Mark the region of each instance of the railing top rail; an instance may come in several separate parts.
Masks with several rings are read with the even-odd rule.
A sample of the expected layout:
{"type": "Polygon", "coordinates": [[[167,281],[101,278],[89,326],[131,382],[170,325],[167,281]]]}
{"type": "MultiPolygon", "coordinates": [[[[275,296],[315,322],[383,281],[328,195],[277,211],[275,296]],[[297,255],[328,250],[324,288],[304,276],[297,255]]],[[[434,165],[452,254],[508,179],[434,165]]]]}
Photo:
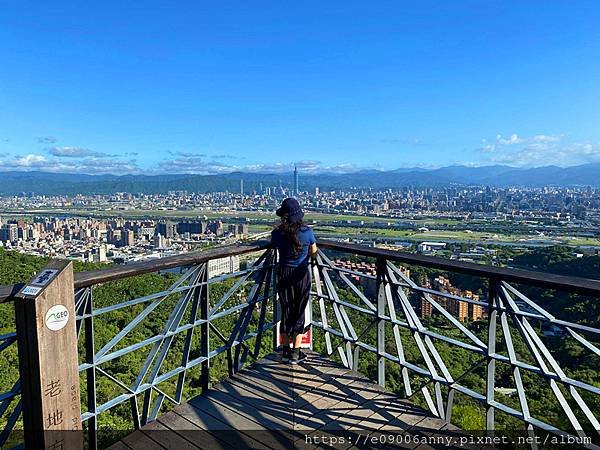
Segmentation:
{"type": "Polygon", "coordinates": [[[389,260],[404,263],[491,279],[524,284],[537,287],[567,291],[580,294],[600,297],[600,281],[578,277],[558,275],[544,272],[540,272],[518,269],[498,267],[437,257],[377,248],[354,244],[327,240],[319,240],[319,246],[322,248],[360,255],[373,258],[382,257],[389,260]]]}
{"type": "MultiPolygon", "coordinates": [[[[182,266],[201,263],[212,260],[230,256],[242,255],[266,249],[270,246],[269,241],[260,241],[245,245],[231,245],[202,251],[198,251],[151,260],[116,266],[105,269],[75,273],[75,289],[88,287],[96,284],[108,282],[143,274],[150,273],[182,266]]],[[[5,286],[0,286],[0,303],[8,301],[23,287],[23,283],[5,286]]]]}

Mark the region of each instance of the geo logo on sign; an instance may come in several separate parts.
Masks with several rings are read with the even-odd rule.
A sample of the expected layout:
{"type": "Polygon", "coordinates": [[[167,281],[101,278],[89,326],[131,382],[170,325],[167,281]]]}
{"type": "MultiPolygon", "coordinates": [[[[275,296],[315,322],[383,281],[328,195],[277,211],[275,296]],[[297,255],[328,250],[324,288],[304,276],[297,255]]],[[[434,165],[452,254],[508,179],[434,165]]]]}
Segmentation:
{"type": "Polygon", "coordinates": [[[63,305],[59,304],[51,307],[47,312],[45,316],[45,324],[47,328],[53,331],[57,331],[63,328],[67,324],[69,317],[69,310],[63,305]]]}

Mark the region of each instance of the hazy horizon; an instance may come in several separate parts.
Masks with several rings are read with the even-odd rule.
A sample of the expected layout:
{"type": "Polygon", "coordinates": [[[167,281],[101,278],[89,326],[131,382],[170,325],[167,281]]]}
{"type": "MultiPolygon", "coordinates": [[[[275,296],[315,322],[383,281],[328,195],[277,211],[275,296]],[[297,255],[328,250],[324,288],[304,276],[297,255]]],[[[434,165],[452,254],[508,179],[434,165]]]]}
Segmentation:
{"type": "Polygon", "coordinates": [[[492,164],[472,165],[456,164],[444,166],[428,167],[423,165],[417,166],[391,168],[369,167],[344,167],[338,166],[334,168],[322,167],[311,162],[300,161],[296,164],[282,165],[273,164],[263,167],[232,168],[218,172],[198,172],[194,171],[168,172],[158,170],[140,170],[123,173],[118,173],[86,171],[70,171],[53,168],[47,170],[36,168],[26,167],[12,168],[8,170],[0,168],[0,173],[16,173],[71,174],[93,176],[114,176],[118,177],[131,176],[190,176],[197,175],[201,176],[216,175],[246,174],[251,175],[292,175],[296,166],[301,175],[315,176],[320,175],[350,175],[354,173],[367,173],[371,172],[392,173],[397,172],[401,173],[414,171],[433,172],[453,168],[468,169],[503,168],[522,171],[553,168],[564,169],[575,169],[579,167],[600,167],[600,162],[596,162],[564,166],[553,164],[527,167],[504,164],[492,164]]]}

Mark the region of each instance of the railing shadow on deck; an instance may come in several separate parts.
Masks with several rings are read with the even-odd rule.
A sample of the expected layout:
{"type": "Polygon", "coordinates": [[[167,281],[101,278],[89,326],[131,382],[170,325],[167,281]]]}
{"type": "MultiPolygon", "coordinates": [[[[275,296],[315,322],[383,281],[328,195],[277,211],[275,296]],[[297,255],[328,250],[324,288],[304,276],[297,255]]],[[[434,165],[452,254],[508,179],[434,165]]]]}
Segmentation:
{"type": "MultiPolygon", "coordinates": [[[[312,347],[363,373],[428,409],[432,415],[478,431],[522,428],[525,434],[544,432],[590,438],[597,444],[600,425],[596,416],[600,408],[600,332],[596,318],[573,313],[580,320],[567,322],[552,305],[556,297],[600,298],[600,281],[479,265],[322,240],[320,253],[312,265],[312,347]],[[428,283],[430,272],[459,275],[480,289],[478,296],[431,287],[428,283]],[[339,264],[336,260],[363,260],[372,265],[370,273],[339,264]],[[575,354],[586,370],[578,370],[568,358],[575,354]],[[543,295],[543,302],[535,302],[532,295],[543,295]],[[469,414],[478,418],[467,421],[469,414]]],[[[228,247],[78,274],[75,279],[83,420],[87,433],[87,447],[96,448],[110,442],[110,429],[142,427],[170,407],[208,389],[211,382],[237,372],[246,362],[274,350],[274,328],[278,320],[276,254],[265,242],[253,245],[228,247]],[[236,255],[251,256],[248,267],[233,273],[209,277],[209,261],[236,255]]],[[[15,443],[21,410],[18,373],[14,373],[16,333],[10,331],[0,336],[0,349],[12,371],[12,379],[2,379],[4,393],[0,394],[0,447],[15,443]]],[[[0,302],[9,303],[18,287],[0,287],[0,302]]]]}

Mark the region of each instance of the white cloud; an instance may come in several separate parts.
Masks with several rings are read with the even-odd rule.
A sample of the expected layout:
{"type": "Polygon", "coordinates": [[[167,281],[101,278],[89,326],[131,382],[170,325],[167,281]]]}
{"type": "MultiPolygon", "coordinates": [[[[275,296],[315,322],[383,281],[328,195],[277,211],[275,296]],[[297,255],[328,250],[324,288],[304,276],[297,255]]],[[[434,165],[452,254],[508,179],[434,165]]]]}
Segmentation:
{"type": "Polygon", "coordinates": [[[29,154],[28,155],[20,156],[16,157],[12,160],[14,165],[18,167],[34,167],[41,166],[46,164],[46,159],[43,155],[29,154]]]}
{"type": "Polygon", "coordinates": [[[29,171],[33,170],[46,172],[63,173],[82,173],[95,174],[102,173],[121,174],[140,173],[142,172],[135,160],[124,160],[109,158],[98,158],[94,157],[90,158],[76,159],[47,158],[46,156],[37,154],[28,154],[16,156],[9,158],[0,159],[0,165],[3,171],[29,171]]]}
{"type": "Polygon", "coordinates": [[[307,171],[311,171],[320,170],[323,164],[319,161],[313,160],[302,160],[297,162],[296,161],[295,166],[300,170],[307,171]]]}
{"type": "Polygon", "coordinates": [[[29,154],[25,155],[18,155],[11,158],[7,158],[0,160],[2,170],[11,171],[29,171],[34,170],[39,171],[58,172],[67,170],[71,167],[62,164],[58,161],[47,159],[44,155],[34,154],[29,154]]]}
{"type": "Polygon", "coordinates": [[[204,154],[177,153],[178,156],[174,158],[164,160],[155,167],[152,171],[160,173],[176,173],[199,174],[209,174],[228,173],[235,170],[235,166],[229,166],[218,161],[206,160],[204,154]]]}
{"type": "Polygon", "coordinates": [[[280,174],[292,172],[295,164],[302,173],[320,173],[324,172],[345,173],[350,173],[365,168],[350,164],[344,164],[328,166],[323,164],[319,161],[313,160],[303,160],[292,163],[284,163],[280,162],[268,163],[240,164],[230,164],[212,159],[208,159],[200,155],[194,155],[184,156],[179,152],[177,157],[164,160],[151,170],[152,173],[175,173],[198,174],[203,175],[229,173],[238,171],[252,173],[265,173],[280,174]]]}
{"type": "Polygon", "coordinates": [[[398,144],[410,146],[415,146],[419,145],[423,143],[421,139],[416,137],[411,137],[407,138],[385,138],[378,140],[382,143],[389,144],[398,144]]]}
{"type": "Polygon", "coordinates": [[[226,159],[230,160],[237,159],[245,159],[245,157],[240,155],[222,154],[217,154],[215,155],[211,155],[211,158],[214,159],[226,159]]]}
{"type": "Polygon", "coordinates": [[[498,133],[494,141],[490,141],[486,139],[482,139],[482,146],[478,150],[484,153],[490,153],[507,146],[526,145],[547,145],[558,142],[564,137],[556,135],[545,135],[541,134],[527,137],[520,136],[516,134],[512,134],[508,137],[504,137],[498,133]]]}
{"type": "Polygon", "coordinates": [[[482,145],[478,150],[483,156],[481,164],[504,164],[516,166],[546,166],[550,165],[567,166],[596,162],[600,162],[600,145],[587,142],[569,142],[561,135],[546,135],[542,134],[524,137],[513,134],[508,137],[497,135],[495,140],[491,141],[482,138],[482,145]]]}
{"type": "Polygon", "coordinates": [[[37,140],[40,143],[48,144],[52,144],[57,142],[57,138],[56,138],[53,136],[46,136],[42,137],[38,137],[37,140]]]}
{"type": "Polygon", "coordinates": [[[496,144],[499,145],[512,145],[519,144],[523,142],[523,138],[518,138],[520,137],[516,134],[512,134],[509,138],[504,138],[500,135],[497,135],[496,140],[496,144]]]}
{"type": "Polygon", "coordinates": [[[142,169],[137,165],[136,159],[127,160],[100,158],[89,158],[78,163],[76,172],[87,173],[118,174],[139,174],[143,173],[142,169]]]}
{"type": "Polygon", "coordinates": [[[115,155],[109,155],[104,153],[92,151],[92,150],[84,148],[72,147],[54,147],[47,150],[52,155],[58,157],[78,158],[89,157],[110,157],[115,155]]]}
{"type": "Polygon", "coordinates": [[[547,143],[556,142],[560,141],[563,137],[564,136],[543,135],[536,135],[531,138],[532,142],[539,143],[547,143]]]}

